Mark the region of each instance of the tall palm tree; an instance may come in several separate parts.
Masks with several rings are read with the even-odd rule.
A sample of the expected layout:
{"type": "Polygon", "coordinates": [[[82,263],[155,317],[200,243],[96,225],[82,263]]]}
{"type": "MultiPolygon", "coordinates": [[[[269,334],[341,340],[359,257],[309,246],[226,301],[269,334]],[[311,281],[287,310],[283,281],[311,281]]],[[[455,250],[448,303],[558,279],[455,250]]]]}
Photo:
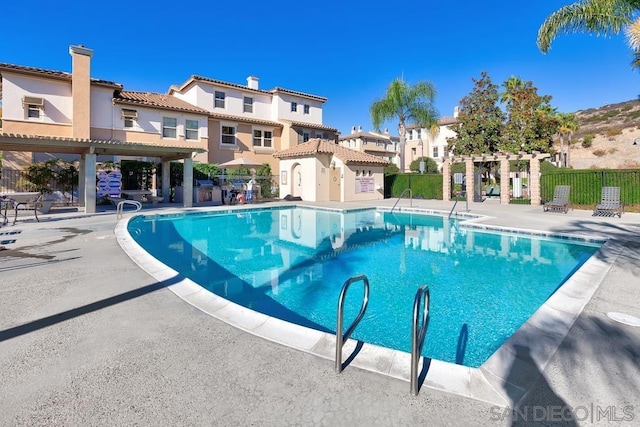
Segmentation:
{"type": "Polygon", "coordinates": [[[616,34],[626,28],[629,45],[638,53],[640,38],[636,37],[640,33],[633,29],[631,35],[629,31],[632,25],[640,25],[640,18],[636,17],[640,7],[640,0],[581,0],[563,7],[552,13],[543,23],[539,29],[537,39],[537,44],[542,53],[547,53],[550,48],[551,43],[559,33],[566,33],[587,32],[599,35],[616,34]]]}
{"type": "Polygon", "coordinates": [[[399,147],[400,152],[399,159],[400,163],[399,167],[401,172],[405,172],[405,159],[406,127],[410,122],[422,128],[430,129],[433,124],[437,122],[438,113],[434,105],[436,94],[435,86],[427,81],[420,81],[414,85],[409,85],[400,77],[391,82],[383,98],[374,102],[370,107],[370,114],[373,126],[379,131],[383,123],[387,121],[397,119],[400,140],[399,147]]]}

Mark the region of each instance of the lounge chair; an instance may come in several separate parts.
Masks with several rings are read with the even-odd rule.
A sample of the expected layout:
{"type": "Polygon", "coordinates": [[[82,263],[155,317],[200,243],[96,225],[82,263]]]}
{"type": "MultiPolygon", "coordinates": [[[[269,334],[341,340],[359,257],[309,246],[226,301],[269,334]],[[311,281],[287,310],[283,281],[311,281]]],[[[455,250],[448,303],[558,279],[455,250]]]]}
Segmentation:
{"type": "Polygon", "coordinates": [[[593,216],[613,216],[618,215],[621,219],[621,216],[624,211],[624,206],[620,200],[620,187],[602,187],[601,201],[594,209],[593,216]]]}
{"type": "Polygon", "coordinates": [[[570,203],[569,199],[570,191],[570,185],[557,185],[554,190],[553,199],[543,205],[544,212],[550,211],[567,213],[569,208],[570,203]]]}
{"type": "Polygon", "coordinates": [[[500,197],[500,186],[498,185],[494,185],[496,186],[490,186],[487,188],[486,195],[488,197],[500,197]]]}

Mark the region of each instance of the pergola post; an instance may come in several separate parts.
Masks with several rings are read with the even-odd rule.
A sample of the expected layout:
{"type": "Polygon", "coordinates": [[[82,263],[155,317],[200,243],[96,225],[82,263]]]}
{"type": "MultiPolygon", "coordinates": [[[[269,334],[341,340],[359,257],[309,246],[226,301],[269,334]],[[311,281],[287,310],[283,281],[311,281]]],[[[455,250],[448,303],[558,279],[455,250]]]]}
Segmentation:
{"type": "Polygon", "coordinates": [[[451,163],[447,157],[443,162],[442,170],[443,182],[443,201],[450,201],[451,197],[450,198],[451,192],[451,179],[450,175],[451,163]]]}
{"type": "Polygon", "coordinates": [[[81,155],[79,160],[78,177],[78,208],[85,208],[85,199],[84,195],[85,195],[84,191],[85,185],[84,175],[85,171],[85,156],[81,155]]]}
{"type": "Polygon", "coordinates": [[[509,161],[507,156],[505,156],[500,159],[500,204],[509,204],[510,196],[509,190],[510,182],[510,166],[509,161]]]}
{"type": "Polygon", "coordinates": [[[472,195],[471,201],[474,201],[474,191],[475,187],[474,182],[474,161],[473,157],[465,159],[466,172],[465,177],[465,196],[467,201],[469,201],[468,192],[471,191],[472,195]]]}
{"type": "Polygon", "coordinates": [[[165,202],[170,202],[170,161],[163,160],[161,164],[162,175],[161,178],[161,190],[162,192],[161,196],[163,197],[165,202]]]}
{"type": "Polygon", "coordinates": [[[530,164],[529,189],[530,203],[537,206],[541,204],[540,183],[540,158],[535,154],[539,154],[534,152],[534,156],[531,157],[530,164]]]}
{"type": "Polygon", "coordinates": [[[191,157],[189,157],[184,159],[183,184],[183,207],[193,207],[193,161],[191,157]]]}

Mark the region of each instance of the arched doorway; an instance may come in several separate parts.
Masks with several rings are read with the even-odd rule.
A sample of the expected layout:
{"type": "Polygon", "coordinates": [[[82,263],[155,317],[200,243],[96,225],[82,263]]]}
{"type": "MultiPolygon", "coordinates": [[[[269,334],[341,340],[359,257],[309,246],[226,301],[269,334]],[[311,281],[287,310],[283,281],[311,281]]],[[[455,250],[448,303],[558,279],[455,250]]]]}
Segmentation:
{"type": "Polygon", "coordinates": [[[292,197],[302,197],[302,175],[301,164],[297,163],[293,166],[291,175],[292,185],[292,197]]]}

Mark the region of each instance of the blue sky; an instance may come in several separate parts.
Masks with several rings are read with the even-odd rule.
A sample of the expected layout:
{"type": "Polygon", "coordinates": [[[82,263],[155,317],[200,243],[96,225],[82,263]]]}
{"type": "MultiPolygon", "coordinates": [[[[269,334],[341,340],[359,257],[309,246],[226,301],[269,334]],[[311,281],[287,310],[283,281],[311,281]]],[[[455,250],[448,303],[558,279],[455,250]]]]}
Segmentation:
{"type": "MultiPolygon", "coordinates": [[[[472,78],[487,70],[494,83],[500,84],[512,75],[532,81],[540,94],[553,96],[552,105],[562,112],[570,112],[638,98],[640,91],[640,74],[630,69],[631,53],[622,35],[608,37],[574,34],[559,36],[546,56],[540,52],[535,43],[538,27],[548,15],[570,1],[540,0],[517,2],[491,0],[469,2],[397,1],[362,0],[309,2],[279,0],[263,1],[159,2],[118,0],[100,3],[73,0],[62,2],[6,0],[3,5],[3,35],[0,39],[0,62],[70,72],[71,64],[67,46],[80,44],[93,49],[92,77],[115,81],[124,85],[126,89],[165,93],[170,85],[182,83],[194,74],[246,85],[246,76],[253,75],[260,77],[260,88],[269,89],[278,86],[329,98],[324,107],[324,122],[347,134],[354,125],[370,131],[369,105],[384,95],[387,85],[400,75],[411,84],[423,79],[432,82],[438,90],[436,106],[441,116],[452,115],[453,109],[472,88],[472,78]]],[[[386,123],[392,133],[397,133],[397,122],[386,123]]]]}

